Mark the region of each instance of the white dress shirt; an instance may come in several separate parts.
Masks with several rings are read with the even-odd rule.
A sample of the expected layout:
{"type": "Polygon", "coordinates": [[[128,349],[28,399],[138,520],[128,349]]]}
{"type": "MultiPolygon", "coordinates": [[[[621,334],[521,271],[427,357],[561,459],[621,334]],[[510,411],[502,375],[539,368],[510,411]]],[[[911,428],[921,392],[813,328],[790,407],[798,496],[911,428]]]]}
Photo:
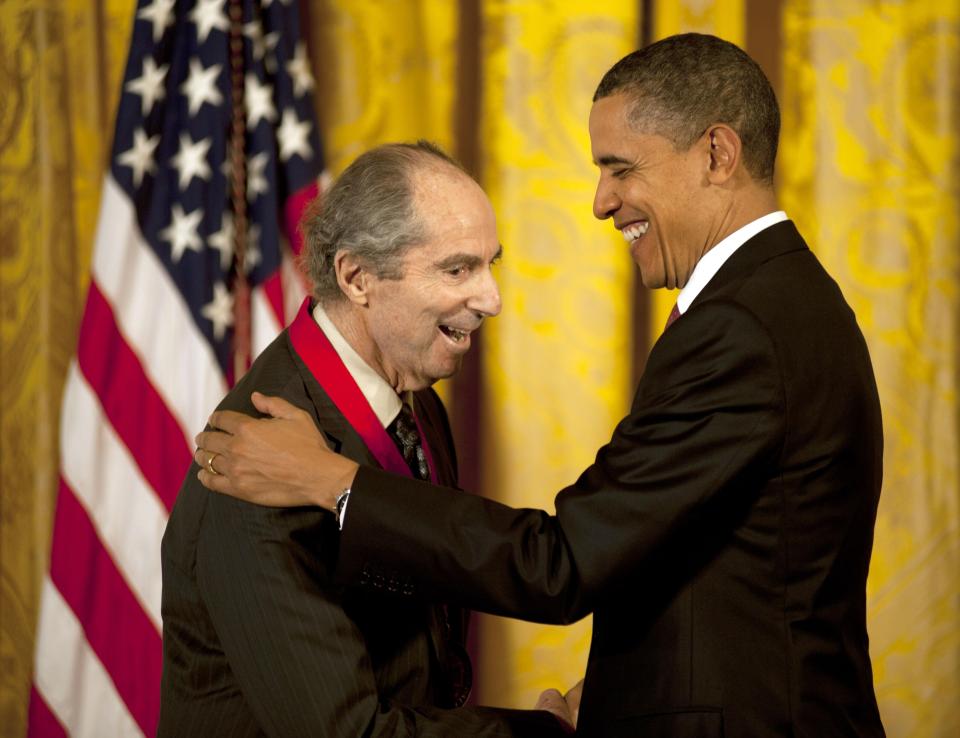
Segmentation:
{"type": "Polygon", "coordinates": [[[388,427],[398,415],[402,406],[402,400],[390,384],[361,358],[336,327],[319,303],[313,308],[313,317],[331,344],[384,428],[388,427]]]}
{"type": "Polygon", "coordinates": [[[788,219],[785,211],[775,211],[752,221],[729,235],[704,254],[695,267],[687,283],[678,296],[676,302],[680,314],[684,313],[723,265],[741,245],[763,230],[788,219]]]}

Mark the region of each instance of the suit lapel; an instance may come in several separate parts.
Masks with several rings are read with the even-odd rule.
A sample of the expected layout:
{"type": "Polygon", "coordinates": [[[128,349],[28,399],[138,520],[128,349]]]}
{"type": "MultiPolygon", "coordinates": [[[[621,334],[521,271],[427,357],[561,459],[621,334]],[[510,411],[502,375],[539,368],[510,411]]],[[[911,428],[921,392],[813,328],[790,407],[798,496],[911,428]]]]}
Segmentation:
{"type": "Polygon", "coordinates": [[[358,434],[338,409],[293,347],[288,334],[287,343],[295,364],[314,407],[317,424],[336,452],[340,453],[358,463],[379,468],[379,464],[358,434]]]}

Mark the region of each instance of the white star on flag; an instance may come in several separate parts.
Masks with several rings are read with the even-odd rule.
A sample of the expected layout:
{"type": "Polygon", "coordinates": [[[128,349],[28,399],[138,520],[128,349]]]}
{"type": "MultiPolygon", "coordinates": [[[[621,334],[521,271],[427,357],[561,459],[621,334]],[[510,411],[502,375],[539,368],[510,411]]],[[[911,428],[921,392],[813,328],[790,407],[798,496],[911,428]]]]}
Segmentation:
{"type": "Polygon", "coordinates": [[[184,191],[195,176],[205,180],[210,178],[211,172],[207,159],[207,155],[213,140],[209,137],[194,143],[188,133],[180,133],[180,148],[177,154],[171,159],[172,163],[179,171],[179,188],[184,191]]]}
{"type": "Polygon", "coordinates": [[[217,341],[222,339],[227,327],[233,325],[233,298],[222,282],[215,282],[214,287],[214,295],[212,301],[204,306],[201,310],[201,314],[212,322],[214,337],[217,341]]]}
{"type": "Polygon", "coordinates": [[[247,196],[249,201],[253,202],[257,195],[267,193],[269,186],[265,173],[266,167],[269,162],[269,154],[266,152],[261,152],[249,158],[247,170],[247,196]]]}
{"type": "Polygon", "coordinates": [[[315,87],[315,82],[310,69],[305,45],[302,41],[297,43],[294,56],[287,64],[286,68],[294,84],[294,90],[295,96],[299,97],[315,87]]]}
{"type": "Polygon", "coordinates": [[[248,128],[253,129],[259,120],[275,121],[277,116],[273,101],[273,94],[272,85],[260,82],[255,74],[247,73],[245,80],[245,97],[244,101],[247,108],[247,120],[248,128]]]}
{"type": "Polygon", "coordinates": [[[155,0],[152,4],[140,10],[136,17],[147,20],[153,24],[152,33],[154,43],[158,43],[163,36],[165,29],[173,23],[172,13],[176,0],[155,0]]]}
{"type": "Polygon", "coordinates": [[[132,147],[118,156],[117,161],[121,164],[132,168],[134,186],[138,188],[142,181],[144,173],[152,173],[156,170],[153,154],[160,140],[160,134],[148,138],[143,128],[139,128],[134,131],[134,141],[132,147]]]}
{"type": "Polygon", "coordinates": [[[272,56],[267,57],[267,67],[271,72],[275,67],[275,56],[274,52],[279,41],[280,36],[279,32],[274,31],[269,33],[264,36],[262,26],[259,21],[252,21],[245,24],[243,28],[243,34],[250,39],[252,47],[252,54],[255,61],[259,61],[269,54],[272,56]],[[269,63],[272,59],[273,65],[273,69],[269,63]]]}
{"type": "Polygon", "coordinates": [[[205,101],[215,106],[223,103],[223,97],[217,86],[217,80],[223,65],[214,64],[204,69],[198,57],[193,57],[190,61],[190,71],[187,79],[179,89],[188,97],[189,103],[188,108],[191,116],[196,114],[205,101]]]}
{"type": "Polygon", "coordinates": [[[196,24],[198,40],[201,44],[205,41],[211,30],[216,29],[226,33],[229,29],[229,21],[224,11],[225,7],[224,0],[199,0],[198,4],[191,13],[189,17],[196,24]]]}
{"type": "Polygon", "coordinates": [[[280,144],[280,157],[285,163],[289,158],[298,153],[304,160],[312,156],[312,149],[309,143],[308,138],[312,125],[309,121],[300,121],[292,108],[286,108],[283,113],[281,125],[277,130],[277,134],[280,144]]]}
{"type": "Polygon", "coordinates": [[[163,85],[169,66],[165,65],[158,68],[152,57],[146,57],[143,66],[141,76],[131,80],[126,84],[125,89],[141,96],[141,112],[144,117],[150,112],[156,101],[161,100],[165,97],[165,89],[163,85]]]}
{"type": "Polygon", "coordinates": [[[232,260],[234,249],[234,228],[232,214],[228,211],[224,211],[220,230],[211,235],[208,239],[208,244],[219,252],[220,256],[220,266],[225,272],[229,267],[232,260]]]}
{"type": "Polygon", "coordinates": [[[199,253],[203,247],[198,233],[198,229],[204,212],[199,208],[186,215],[179,203],[174,203],[172,210],[172,219],[170,225],[158,234],[161,239],[171,244],[171,257],[174,263],[178,263],[184,252],[188,249],[199,253]]]}
{"type": "Polygon", "coordinates": [[[260,247],[261,228],[260,225],[255,223],[248,228],[247,239],[247,245],[244,264],[246,272],[249,273],[261,262],[262,258],[260,247]]]}

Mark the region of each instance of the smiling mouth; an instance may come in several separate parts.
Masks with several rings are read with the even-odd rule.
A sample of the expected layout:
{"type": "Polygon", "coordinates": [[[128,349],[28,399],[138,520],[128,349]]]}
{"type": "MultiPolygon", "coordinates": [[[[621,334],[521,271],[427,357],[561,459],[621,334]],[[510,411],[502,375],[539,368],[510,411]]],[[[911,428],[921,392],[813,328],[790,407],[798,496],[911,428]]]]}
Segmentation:
{"type": "Polygon", "coordinates": [[[621,232],[624,238],[628,243],[632,243],[644,235],[647,231],[649,227],[649,221],[640,221],[631,224],[623,228],[621,232]]]}
{"type": "Polygon", "coordinates": [[[470,332],[457,329],[450,326],[440,325],[439,330],[454,343],[458,344],[464,342],[469,336],[470,332]]]}

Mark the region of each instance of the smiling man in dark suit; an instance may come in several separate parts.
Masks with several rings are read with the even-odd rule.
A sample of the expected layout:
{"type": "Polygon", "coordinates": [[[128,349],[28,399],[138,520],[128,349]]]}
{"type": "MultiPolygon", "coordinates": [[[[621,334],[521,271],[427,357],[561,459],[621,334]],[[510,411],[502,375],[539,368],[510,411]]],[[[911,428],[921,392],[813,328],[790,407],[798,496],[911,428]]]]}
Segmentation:
{"type": "MultiPolygon", "coordinates": [[[[866,344],[844,297],[776,203],[772,182],[780,115],[772,89],[758,66],[740,49],[715,37],[688,34],[663,40],[620,60],[599,83],[590,117],[591,152],[600,172],[593,213],[622,231],[646,287],[681,289],[667,329],[653,348],[629,414],[578,480],[555,497],[556,514],[507,507],[414,481],[400,480],[325,452],[303,454],[294,470],[269,465],[276,428],[227,414],[216,414],[211,423],[235,434],[202,433],[199,453],[223,453],[226,477],[203,476],[209,487],[270,505],[350,503],[341,530],[337,576],[349,582],[387,575],[409,577],[414,591],[492,613],[564,624],[594,612],[593,638],[582,695],[578,730],[589,735],[697,737],[704,736],[882,736],[868,649],[865,590],[882,475],[882,431],[878,396],[866,344]],[[281,495],[258,483],[253,472],[284,480],[281,495]]],[[[282,416],[285,430],[307,440],[310,428],[272,398],[260,408],[282,416]]]]}
{"type": "MultiPolygon", "coordinates": [[[[163,669],[159,736],[441,736],[464,735],[509,736],[562,734],[561,724],[549,713],[465,706],[472,673],[464,647],[466,619],[462,610],[401,597],[410,588],[410,577],[376,577],[366,590],[347,590],[332,582],[338,532],[333,516],[314,507],[279,511],[208,493],[197,481],[195,464],[177,499],[162,542],[163,669]]],[[[483,319],[500,311],[500,296],[490,268],[501,252],[491,205],[479,186],[438,148],[421,143],[383,146],[360,156],[341,176],[304,227],[315,300],[305,302],[293,323],[268,347],[220,407],[251,414],[253,389],[287,398],[342,453],[354,461],[447,486],[456,486],[456,462],[446,414],[431,384],[454,373],[483,319]]],[[[279,464],[294,462],[282,447],[274,458],[279,464]]],[[[213,471],[215,460],[208,456],[202,463],[213,471]]]]}

